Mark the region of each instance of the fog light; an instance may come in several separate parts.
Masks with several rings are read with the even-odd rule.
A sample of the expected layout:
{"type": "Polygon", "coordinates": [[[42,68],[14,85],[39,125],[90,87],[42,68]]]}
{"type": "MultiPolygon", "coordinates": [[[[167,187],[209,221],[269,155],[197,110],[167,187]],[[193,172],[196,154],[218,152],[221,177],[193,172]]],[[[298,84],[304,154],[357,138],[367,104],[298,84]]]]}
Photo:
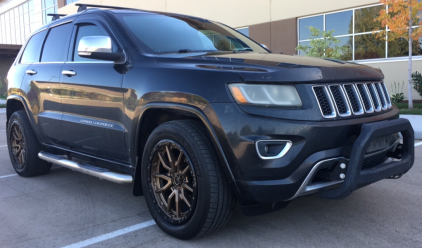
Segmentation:
{"type": "Polygon", "coordinates": [[[283,157],[290,149],[292,145],[292,142],[288,140],[260,140],[256,142],[256,149],[258,154],[260,158],[265,160],[268,159],[277,159],[283,157]]]}

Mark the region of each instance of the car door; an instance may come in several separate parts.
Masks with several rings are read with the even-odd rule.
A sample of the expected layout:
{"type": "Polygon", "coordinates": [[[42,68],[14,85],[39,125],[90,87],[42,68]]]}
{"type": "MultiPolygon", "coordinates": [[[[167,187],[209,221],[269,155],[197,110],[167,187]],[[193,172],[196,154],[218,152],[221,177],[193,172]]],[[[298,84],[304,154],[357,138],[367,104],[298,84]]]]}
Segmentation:
{"type": "Polygon", "coordinates": [[[67,57],[68,50],[71,32],[73,27],[72,20],[68,20],[61,23],[56,24],[46,30],[41,31],[40,34],[47,33],[41,48],[41,54],[37,60],[28,66],[27,70],[22,82],[21,88],[27,94],[27,98],[35,119],[37,128],[42,139],[45,144],[50,144],[54,145],[59,144],[63,133],[61,122],[62,114],[62,110],[60,92],[60,77],[63,64],[67,57]]]}
{"type": "Polygon", "coordinates": [[[87,36],[107,36],[112,37],[114,49],[120,49],[110,31],[103,24],[96,20],[82,18],[77,20],[74,27],[72,39],[72,48],[69,54],[69,61],[65,63],[62,69],[61,81],[61,85],[63,108],[63,116],[62,121],[64,133],[64,140],[63,144],[72,150],[108,159],[127,162],[128,158],[126,150],[124,134],[126,130],[122,124],[124,119],[123,92],[122,87],[123,72],[114,63],[109,61],[88,59],[78,56],[78,47],[80,39],[87,36]]]}

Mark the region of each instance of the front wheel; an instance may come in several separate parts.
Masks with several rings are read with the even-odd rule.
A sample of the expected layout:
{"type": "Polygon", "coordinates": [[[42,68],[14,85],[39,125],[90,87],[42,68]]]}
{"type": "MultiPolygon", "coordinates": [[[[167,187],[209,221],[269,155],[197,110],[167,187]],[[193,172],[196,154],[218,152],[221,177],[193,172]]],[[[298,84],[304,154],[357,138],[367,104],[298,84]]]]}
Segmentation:
{"type": "Polygon", "coordinates": [[[148,207],[154,219],[159,227],[168,234],[180,239],[189,239],[200,236],[217,229],[225,224],[233,213],[235,201],[227,181],[222,173],[216,153],[212,144],[208,138],[205,130],[199,122],[188,120],[166,122],[155,129],[149,137],[144,150],[142,161],[142,185],[148,207]]]}

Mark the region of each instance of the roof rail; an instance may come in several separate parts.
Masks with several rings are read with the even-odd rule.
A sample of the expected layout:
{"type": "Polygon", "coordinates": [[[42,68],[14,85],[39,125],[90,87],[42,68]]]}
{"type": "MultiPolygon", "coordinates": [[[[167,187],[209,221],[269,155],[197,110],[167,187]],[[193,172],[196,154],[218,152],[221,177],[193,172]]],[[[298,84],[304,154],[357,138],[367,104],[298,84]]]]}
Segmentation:
{"type": "Polygon", "coordinates": [[[121,7],[115,6],[98,5],[90,4],[86,4],[78,3],[76,4],[75,5],[75,6],[79,6],[78,11],[76,12],[81,12],[87,10],[87,7],[91,7],[104,8],[123,9],[134,9],[132,8],[121,7]]]}
{"type": "Polygon", "coordinates": [[[47,16],[52,16],[53,17],[52,20],[53,21],[60,19],[60,17],[66,16],[66,14],[47,14],[47,16]]]}

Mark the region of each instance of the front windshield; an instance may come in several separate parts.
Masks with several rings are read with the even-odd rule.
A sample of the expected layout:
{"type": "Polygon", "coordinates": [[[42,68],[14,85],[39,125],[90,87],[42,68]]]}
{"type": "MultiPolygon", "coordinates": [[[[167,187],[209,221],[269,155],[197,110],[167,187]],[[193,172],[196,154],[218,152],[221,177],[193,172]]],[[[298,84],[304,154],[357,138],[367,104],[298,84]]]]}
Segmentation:
{"type": "Polygon", "coordinates": [[[229,28],[223,25],[198,18],[189,17],[181,15],[172,15],[149,13],[141,13],[137,14],[117,14],[117,16],[138,45],[143,50],[148,53],[160,54],[167,53],[211,52],[223,51],[240,52],[251,52],[268,53],[261,46],[236,31],[229,28]]]}

